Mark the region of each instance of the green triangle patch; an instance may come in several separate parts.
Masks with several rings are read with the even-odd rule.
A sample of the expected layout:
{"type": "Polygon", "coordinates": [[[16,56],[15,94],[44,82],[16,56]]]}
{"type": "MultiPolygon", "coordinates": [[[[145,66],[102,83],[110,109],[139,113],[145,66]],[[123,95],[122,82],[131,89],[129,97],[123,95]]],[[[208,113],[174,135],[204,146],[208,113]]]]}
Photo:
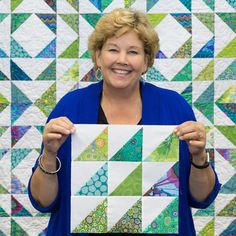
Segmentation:
{"type": "Polygon", "coordinates": [[[70,67],[63,75],[63,76],[60,77],[60,80],[67,81],[79,81],[79,65],[78,61],[75,61],[73,65],[71,66],[70,67]]]}
{"type": "Polygon", "coordinates": [[[204,3],[205,1],[205,3],[210,9],[214,11],[215,7],[215,0],[203,0],[204,3]]]}
{"type": "Polygon", "coordinates": [[[156,217],[153,221],[144,231],[144,233],[156,233],[162,234],[170,233],[168,234],[174,233],[172,234],[178,233],[178,198],[176,198],[156,217]],[[167,219],[168,217],[168,221],[167,219]]]}
{"type": "Polygon", "coordinates": [[[128,233],[137,234],[142,233],[142,202],[143,201],[139,200],[121,217],[121,218],[111,229],[109,232],[110,233],[128,233]]]}
{"type": "Polygon", "coordinates": [[[236,126],[216,126],[219,131],[230,141],[236,146],[236,126]]]}
{"type": "Polygon", "coordinates": [[[107,231],[107,199],[106,199],[95,208],[79,225],[74,229],[73,229],[72,233],[106,233],[107,231]]]}
{"type": "Polygon", "coordinates": [[[194,13],[194,14],[198,19],[201,22],[213,33],[214,33],[215,22],[214,17],[214,13],[194,13]]]}
{"type": "Polygon", "coordinates": [[[236,197],[230,201],[217,215],[217,216],[232,217],[236,217],[236,197]]]}
{"type": "Polygon", "coordinates": [[[145,161],[166,162],[174,162],[178,161],[179,157],[179,140],[177,136],[173,133],[172,133],[162,142],[159,145],[150,155],[145,158],[145,161]]]}
{"type": "Polygon", "coordinates": [[[210,206],[205,209],[201,209],[197,210],[197,212],[193,215],[196,216],[213,216],[214,218],[215,212],[215,203],[213,202],[210,206]]]}
{"type": "Polygon", "coordinates": [[[60,16],[67,24],[68,25],[77,33],[79,32],[79,19],[78,14],[59,14],[60,16]]]}
{"type": "Polygon", "coordinates": [[[56,83],[53,83],[49,88],[49,89],[44,92],[41,97],[35,101],[35,105],[47,116],[51,113],[52,109],[55,107],[56,103],[56,83]]]}
{"type": "Polygon", "coordinates": [[[93,13],[92,14],[90,13],[88,14],[81,14],[82,18],[83,17],[94,29],[97,23],[100,19],[102,15],[101,14],[93,13]]]}
{"type": "MultiPolygon", "coordinates": [[[[9,213],[8,215],[7,213],[0,205],[0,217],[9,217],[9,213]]],[[[1,235],[1,234],[0,233],[0,235],[1,235]]]]}
{"type": "Polygon", "coordinates": [[[232,13],[229,12],[225,13],[217,13],[218,16],[232,29],[235,34],[236,32],[236,13],[232,13]]]}
{"type": "Polygon", "coordinates": [[[190,59],[189,61],[177,74],[173,77],[172,81],[191,81],[192,79],[192,62],[190,59]]]}
{"type": "Polygon", "coordinates": [[[154,29],[159,23],[160,25],[160,22],[168,15],[166,14],[163,13],[159,14],[147,14],[148,19],[154,29]]]}
{"type": "Polygon", "coordinates": [[[7,13],[1,13],[0,16],[0,23],[10,14],[7,13]]]}
{"type": "Polygon", "coordinates": [[[24,232],[24,228],[23,230],[20,225],[16,223],[16,222],[12,217],[11,219],[11,235],[16,235],[29,236],[25,230],[24,232]]]}
{"type": "Polygon", "coordinates": [[[217,99],[217,103],[236,103],[236,87],[232,85],[232,86],[229,87],[219,99],[217,99]]]}
{"type": "Polygon", "coordinates": [[[236,56],[236,37],[217,55],[217,58],[235,58],[236,56]]]}
{"type": "Polygon", "coordinates": [[[77,11],[79,11],[79,1],[75,0],[65,0],[77,11]]]}
{"type": "Polygon", "coordinates": [[[235,124],[236,122],[236,88],[233,86],[231,86],[216,102],[216,105],[232,120],[235,124]]]}
{"type": "Polygon", "coordinates": [[[86,51],[79,57],[85,59],[91,58],[91,56],[89,50],[86,51]]]}
{"type": "Polygon", "coordinates": [[[0,183],[0,194],[8,194],[9,193],[5,187],[3,187],[0,183]]]}
{"type": "Polygon", "coordinates": [[[172,58],[191,58],[192,52],[192,37],[190,37],[175,53],[170,57],[172,58]]]}
{"type": "Polygon", "coordinates": [[[12,149],[11,154],[11,169],[14,169],[32,150],[33,149],[28,149],[24,148],[26,149],[12,149]]]}
{"type": "Polygon", "coordinates": [[[203,229],[202,229],[198,235],[205,236],[215,235],[214,231],[215,223],[214,219],[213,219],[208,223],[207,224],[203,229]]]}
{"type": "MultiPolygon", "coordinates": [[[[11,14],[11,34],[13,34],[32,14],[33,13],[18,13],[16,14],[11,14]]],[[[12,1],[11,2],[11,3],[15,1],[14,0],[12,1]]]]}
{"type": "Polygon", "coordinates": [[[214,59],[210,61],[207,65],[199,74],[194,80],[197,81],[213,81],[214,79],[214,59]]]}
{"type": "Polygon", "coordinates": [[[167,80],[156,68],[152,67],[148,69],[146,77],[148,81],[167,81],[167,80]]]}
{"type": "Polygon", "coordinates": [[[192,105],[192,83],[190,83],[185,89],[182,93],[181,91],[181,94],[184,98],[190,105],[191,107],[192,105]]]}
{"type": "Polygon", "coordinates": [[[1,70],[0,72],[0,81],[5,80],[9,80],[9,79],[1,70]]]}
{"type": "Polygon", "coordinates": [[[105,128],[95,139],[77,158],[76,160],[79,161],[104,161],[108,159],[108,128],[105,128]]]}
{"type": "Polygon", "coordinates": [[[125,4],[125,8],[130,8],[133,3],[135,3],[136,0],[124,0],[125,4]]]}
{"type": "Polygon", "coordinates": [[[227,194],[236,194],[236,174],[234,174],[221,188],[220,193],[227,194]]]}
{"type": "Polygon", "coordinates": [[[8,105],[9,107],[10,102],[0,93],[0,114],[8,105]]]}
{"type": "Polygon", "coordinates": [[[37,80],[56,80],[56,60],[53,60],[50,64],[36,79],[37,80]]]}
{"type": "Polygon", "coordinates": [[[236,75],[235,77],[236,71],[236,59],[217,77],[217,80],[236,80],[236,75]]]}
{"type": "Polygon", "coordinates": [[[141,164],[137,166],[126,178],[110,195],[111,196],[138,196],[142,195],[142,164],[141,164]]]}
{"type": "Polygon", "coordinates": [[[8,126],[0,126],[0,138],[4,132],[8,129],[8,126]]]}
{"type": "Polygon", "coordinates": [[[31,57],[21,45],[12,37],[11,38],[11,58],[31,58],[31,57]]]}
{"type": "Polygon", "coordinates": [[[78,38],[70,45],[69,45],[67,49],[62,53],[61,54],[59,57],[60,58],[78,58],[79,48],[79,38],[78,38]]]}
{"type": "Polygon", "coordinates": [[[122,148],[118,150],[118,152],[109,160],[112,161],[142,161],[142,151],[143,133],[143,129],[141,129],[132,136],[123,146],[122,148]]]}
{"type": "Polygon", "coordinates": [[[194,105],[207,119],[213,123],[214,111],[214,83],[211,83],[211,84],[199,97],[194,103],[194,105]]]}

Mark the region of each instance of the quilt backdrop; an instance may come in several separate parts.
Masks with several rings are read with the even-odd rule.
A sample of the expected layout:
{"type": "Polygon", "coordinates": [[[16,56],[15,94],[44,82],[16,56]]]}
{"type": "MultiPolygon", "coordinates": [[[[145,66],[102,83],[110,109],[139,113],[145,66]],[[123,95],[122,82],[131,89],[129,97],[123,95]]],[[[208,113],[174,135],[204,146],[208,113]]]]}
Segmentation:
{"type": "Polygon", "coordinates": [[[207,210],[199,210],[193,209],[194,222],[198,235],[236,235],[236,55],[236,0],[96,0],[0,0],[0,235],[45,235],[48,216],[35,211],[30,204],[27,195],[27,184],[31,169],[39,153],[42,132],[46,118],[60,98],[68,91],[95,81],[94,72],[87,48],[87,38],[94,28],[101,15],[117,7],[130,7],[145,11],[155,30],[159,32],[161,46],[156,58],[154,66],[146,73],[146,79],[159,86],[173,89],[182,94],[192,106],[198,119],[206,125],[208,142],[207,146],[211,153],[213,163],[219,175],[222,186],[221,192],[214,203],[207,210]]]}

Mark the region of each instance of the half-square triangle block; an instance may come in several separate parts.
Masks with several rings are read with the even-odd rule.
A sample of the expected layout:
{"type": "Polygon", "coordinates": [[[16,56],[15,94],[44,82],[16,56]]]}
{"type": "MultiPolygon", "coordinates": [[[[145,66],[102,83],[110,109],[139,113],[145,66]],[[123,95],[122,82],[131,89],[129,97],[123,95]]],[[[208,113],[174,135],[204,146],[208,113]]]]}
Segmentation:
{"type": "Polygon", "coordinates": [[[107,199],[106,199],[103,201],[92,211],[86,217],[80,224],[73,229],[72,233],[105,233],[107,230],[107,199]]]}
{"type": "Polygon", "coordinates": [[[178,150],[179,141],[177,136],[173,133],[172,133],[147,157],[146,156],[145,161],[168,162],[174,162],[178,160],[179,153],[178,150]]]}
{"type": "Polygon", "coordinates": [[[79,161],[102,161],[107,160],[108,156],[107,157],[108,151],[108,130],[106,127],[86,148],[77,158],[76,160],[79,161]]]}
{"type": "Polygon", "coordinates": [[[141,161],[142,159],[142,145],[143,133],[141,128],[140,130],[131,137],[123,146],[110,160],[111,161],[141,161]]]}

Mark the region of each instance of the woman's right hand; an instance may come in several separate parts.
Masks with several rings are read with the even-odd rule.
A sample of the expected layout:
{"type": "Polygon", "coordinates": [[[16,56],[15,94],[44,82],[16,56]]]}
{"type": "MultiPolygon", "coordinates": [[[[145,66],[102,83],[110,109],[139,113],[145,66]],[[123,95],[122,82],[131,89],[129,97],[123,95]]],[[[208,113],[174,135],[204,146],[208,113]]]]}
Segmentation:
{"type": "Polygon", "coordinates": [[[44,130],[43,134],[44,154],[45,152],[49,155],[56,156],[58,151],[60,147],[65,141],[69,135],[73,133],[75,131],[75,127],[73,123],[66,117],[57,117],[59,118],[52,119],[46,124],[44,130]]]}

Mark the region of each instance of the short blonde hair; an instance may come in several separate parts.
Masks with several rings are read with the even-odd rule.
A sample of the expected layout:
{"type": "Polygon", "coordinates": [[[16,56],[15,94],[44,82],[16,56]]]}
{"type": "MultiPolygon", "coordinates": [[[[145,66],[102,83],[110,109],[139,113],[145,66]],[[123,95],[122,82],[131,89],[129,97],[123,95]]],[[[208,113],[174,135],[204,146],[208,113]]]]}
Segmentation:
{"type": "Polygon", "coordinates": [[[157,34],[151,25],[145,13],[140,12],[135,10],[128,9],[124,9],[118,8],[120,9],[116,9],[105,15],[97,22],[94,32],[90,36],[88,40],[88,48],[91,54],[92,59],[96,68],[97,68],[96,58],[95,55],[96,51],[101,50],[103,46],[107,39],[114,36],[118,37],[132,30],[137,33],[139,39],[143,42],[144,50],[146,56],[148,61],[148,67],[151,67],[153,65],[156,53],[159,49],[159,38],[157,34]]]}

